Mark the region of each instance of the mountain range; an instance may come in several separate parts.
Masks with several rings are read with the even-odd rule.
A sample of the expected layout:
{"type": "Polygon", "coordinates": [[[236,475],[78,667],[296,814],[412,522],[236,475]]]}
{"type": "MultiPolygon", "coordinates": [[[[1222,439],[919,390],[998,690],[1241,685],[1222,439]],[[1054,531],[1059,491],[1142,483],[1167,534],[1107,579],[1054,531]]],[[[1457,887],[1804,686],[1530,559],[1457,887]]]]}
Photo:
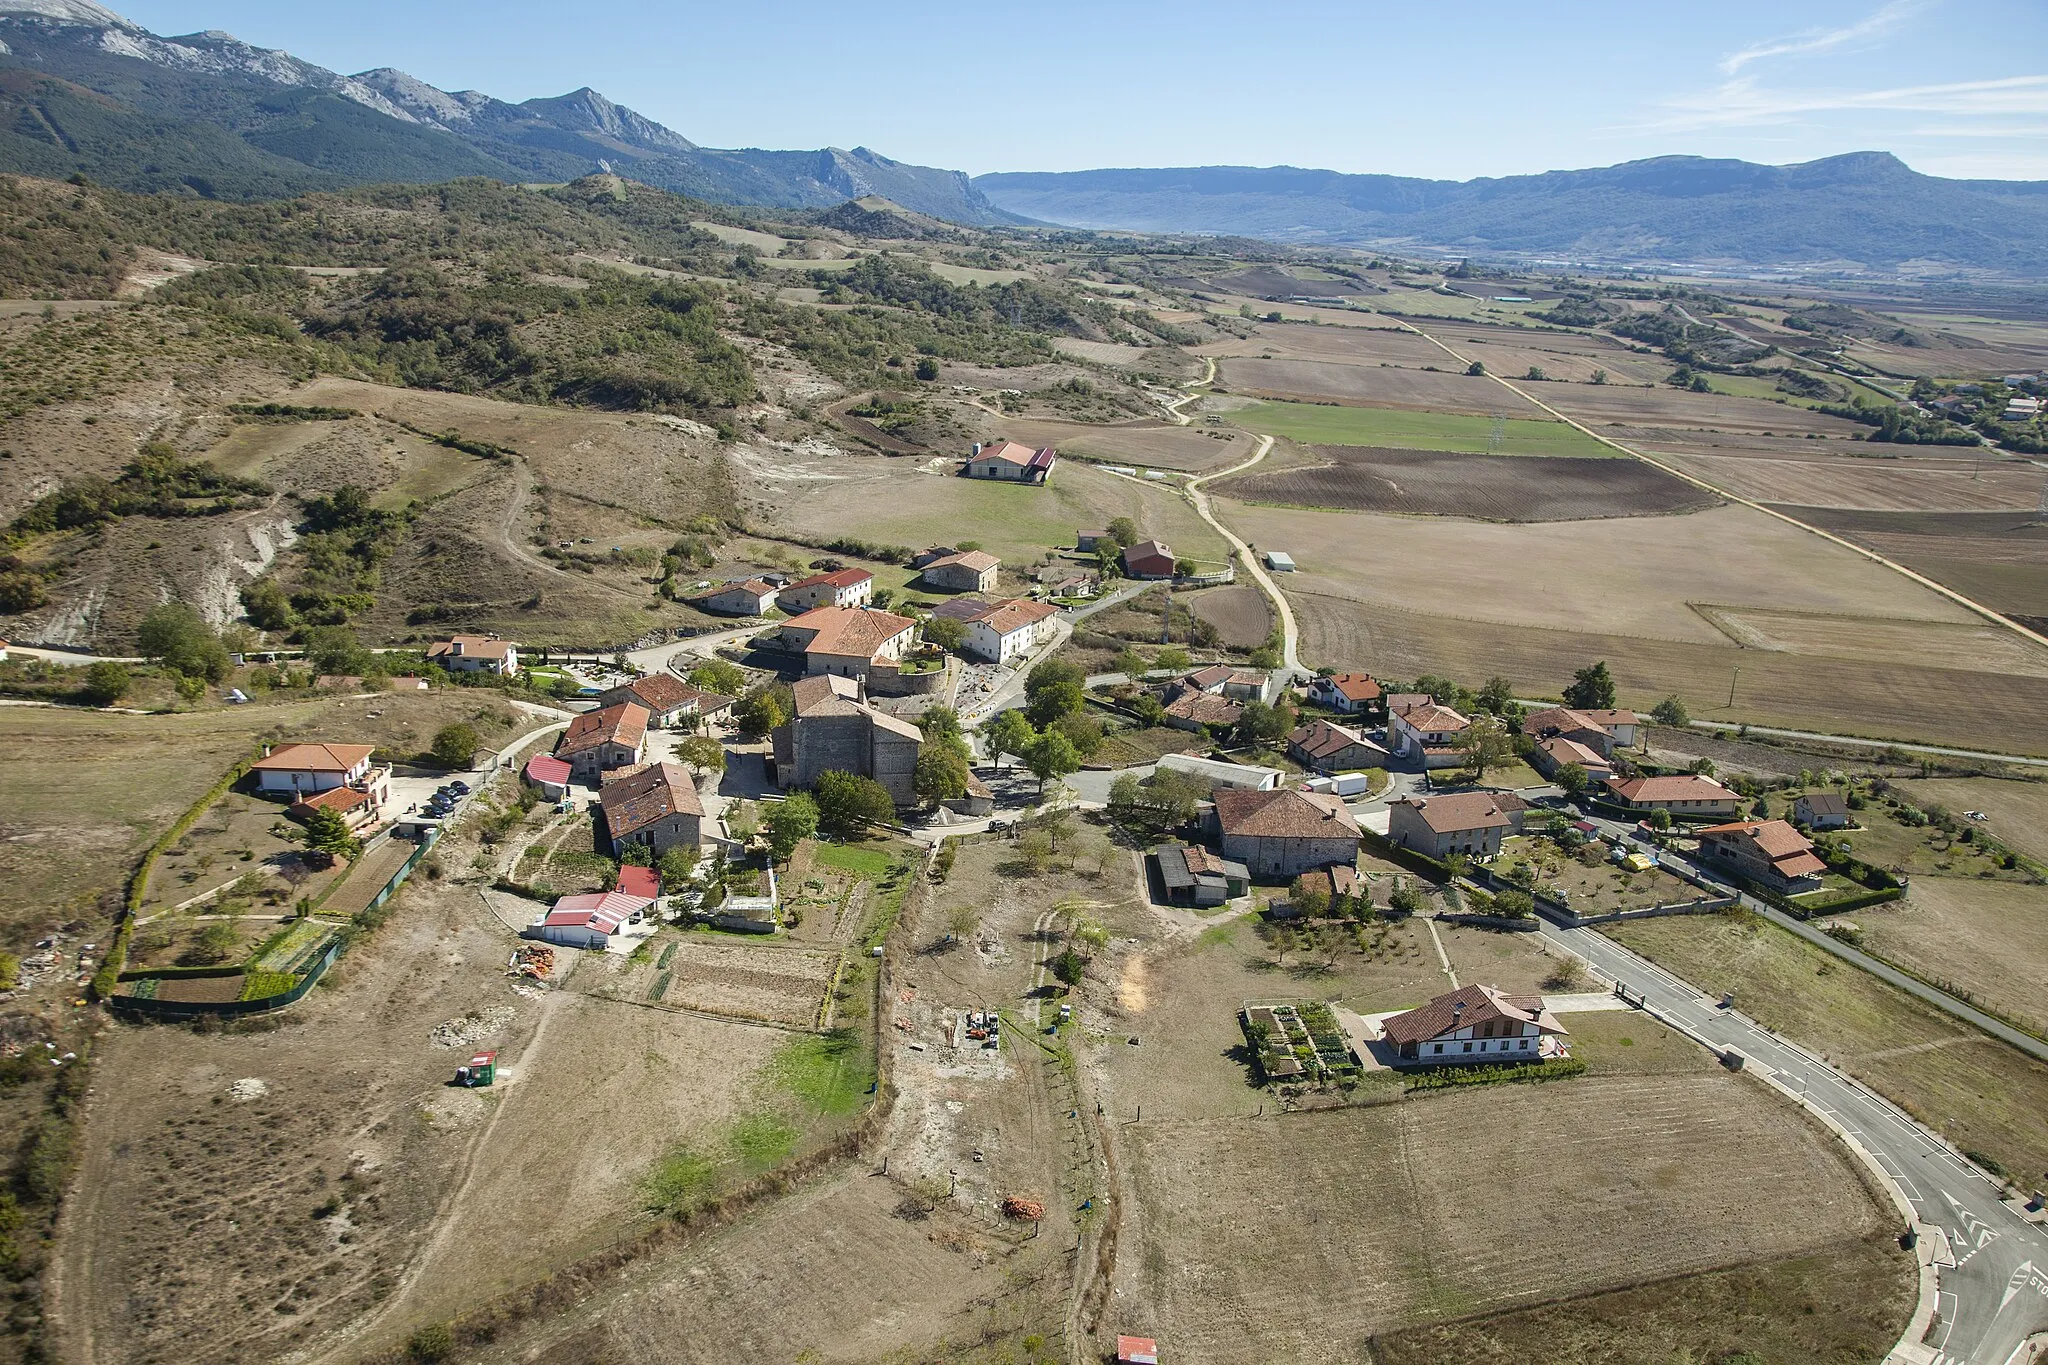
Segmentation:
{"type": "Polygon", "coordinates": [[[90,0],[0,0],[0,171],[59,178],[79,173],[121,189],[263,199],[366,183],[486,176],[514,182],[561,182],[603,170],[710,201],[817,210],[878,197],[931,217],[975,226],[1038,223],[1097,229],[1247,236],[1282,242],[1608,265],[1754,267],[1917,274],[2048,276],[2048,182],[1950,180],[1918,174],[1886,152],[1862,152],[1784,167],[1674,155],[1609,167],[1460,182],[1279,167],[1215,167],[966,174],[894,161],[864,148],[790,151],[709,149],[589,88],[512,104],[475,91],[448,92],[389,67],[347,75],[213,31],[162,38],[90,0]]]}
{"type": "Polygon", "coordinates": [[[0,171],[59,177],[80,173],[116,187],[145,192],[180,191],[224,198],[263,198],[379,181],[433,182],[464,176],[558,183],[603,170],[710,201],[818,209],[873,195],[952,222],[982,225],[1017,220],[990,205],[961,172],[903,164],[864,148],[803,151],[708,149],[588,88],[514,104],[474,91],[447,92],[398,70],[379,69],[346,76],[214,30],[171,38],[155,35],[91,0],[0,0],[0,171]]]}
{"type": "Polygon", "coordinates": [[[1218,167],[987,174],[972,182],[997,206],[1028,218],[1094,229],[1232,234],[1307,244],[1343,244],[1521,256],[1599,264],[1699,264],[1936,271],[1962,269],[2037,276],[2048,269],[2048,182],[1962,181],[1921,175],[1887,152],[1860,152],[1785,167],[1687,156],[1667,156],[1603,168],[1459,182],[1278,167],[1218,167]]]}

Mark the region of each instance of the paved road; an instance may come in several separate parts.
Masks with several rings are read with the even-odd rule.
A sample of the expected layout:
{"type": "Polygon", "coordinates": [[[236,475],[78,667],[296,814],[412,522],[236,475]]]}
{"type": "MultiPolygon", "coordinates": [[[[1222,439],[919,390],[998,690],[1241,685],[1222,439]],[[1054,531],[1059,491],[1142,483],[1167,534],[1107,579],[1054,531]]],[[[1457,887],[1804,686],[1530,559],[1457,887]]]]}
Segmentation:
{"type": "MultiPolygon", "coordinates": [[[[1896,749],[1905,753],[1964,758],[2048,768],[2048,758],[1836,735],[1827,733],[1747,725],[1748,733],[1784,738],[1803,739],[1879,750],[1896,749]]],[[[1689,722],[1690,728],[1713,731],[1732,728],[1728,721],[1694,720],[1689,722]]]]}
{"type": "Polygon", "coordinates": [[[1920,1365],[2006,1365],[2029,1335],[2048,1329],[2048,1232],[2024,1220],[2001,1201],[1999,1187],[1958,1157],[1945,1143],[1886,1101],[1825,1063],[1784,1040],[1593,930],[1544,925],[1545,938],[1586,960],[1598,974],[1640,993],[1651,1011],[1715,1048],[1737,1047],[1749,1060],[1748,1068],[1832,1122],[1868,1154],[1908,1204],[1920,1234],[1923,1261],[1932,1259],[1940,1282],[1935,1319],[1927,1347],[1903,1346],[1890,1359],[1920,1365]]]}
{"type": "Polygon", "coordinates": [[[1274,444],[1273,436],[1262,435],[1254,452],[1248,459],[1226,469],[1188,480],[1183,487],[1185,495],[1198,514],[1238,551],[1247,572],[1273,604],[1281,627],[1283,664],[1294,679],[1313,676],[1301,664],[1298,653],[1298,628],[1289,603],[1258,560],[1251,547],[1216,517],[1203,486],[1210,481],[1243,472],[1263,460],[1274,444]]]}

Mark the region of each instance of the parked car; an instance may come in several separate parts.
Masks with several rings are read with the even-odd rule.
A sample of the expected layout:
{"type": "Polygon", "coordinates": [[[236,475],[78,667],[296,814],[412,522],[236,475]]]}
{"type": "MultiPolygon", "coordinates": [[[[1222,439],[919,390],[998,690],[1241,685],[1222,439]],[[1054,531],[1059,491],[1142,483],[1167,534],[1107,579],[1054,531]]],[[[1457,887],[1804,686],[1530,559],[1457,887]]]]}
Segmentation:
{"type": "Polygon", "coordinates": [[[466,782],[459,780],[455,780],[448,784],[449,788],[458,796],[469,794],[471,789],[466,782]]]}

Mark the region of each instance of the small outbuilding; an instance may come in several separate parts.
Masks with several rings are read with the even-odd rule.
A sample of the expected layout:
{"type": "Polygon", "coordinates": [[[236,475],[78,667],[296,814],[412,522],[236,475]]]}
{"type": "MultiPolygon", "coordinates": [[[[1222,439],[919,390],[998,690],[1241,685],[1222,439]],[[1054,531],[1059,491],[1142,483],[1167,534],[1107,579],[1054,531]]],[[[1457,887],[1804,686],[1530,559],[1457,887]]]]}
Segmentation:
{"type": "Polygon", "coordinates": [[[547,801],[561,801],[567,794],[573,771],[569,762],[551,755],[536,755],[528,761],[523,770],[523,777],[547,801]]]}
{"type": "Polygon", "coordinates": [[[1266,551],[1263,557],[1267,568],[1274,572],[1296,572],[1296,565],[1290,554],[1280,551],[1266,551]]]}
{"type": "Polygon", "coordinates": [[[549,913],[528,927],[521,936],[564,946],[603,951],[609,946],[610,940],[629,924],[642,920],[653,902],[652,898],[611,891],[567,896],[558,899],[549,913]]]}

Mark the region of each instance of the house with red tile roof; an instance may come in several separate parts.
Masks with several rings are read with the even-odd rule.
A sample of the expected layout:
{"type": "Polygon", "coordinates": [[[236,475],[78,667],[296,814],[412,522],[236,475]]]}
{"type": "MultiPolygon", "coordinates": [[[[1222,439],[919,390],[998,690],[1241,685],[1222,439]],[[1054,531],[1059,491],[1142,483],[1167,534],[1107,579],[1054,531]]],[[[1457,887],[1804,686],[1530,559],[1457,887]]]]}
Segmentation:
{"type": "Polygon", "coordinates": [[[1710,778],[1695,774],[1622,778],[1609,777],[1604,784],[1608,799],[1633,811],[1647,814],[1663,809],[1680,818],[1729,817],[1737,815],[1742,802],[1741,796],[1710,778]]]}
{"type": "Polygon", "coordinates": [[[1309,685],[1308,694],[1311,701],[1342,713],[1351,714],[1368,712],[1376,708],[1382,699],[1382,688],[1368,673],[1346,672],[1316,678],[1309,685]]]}
{"type": "Polygon", "coordinates": [[[1389,699],[1388,735],[1395,756],[1410,759],[1420,759],[1425,769],[1456,767],[1466,762],[1464,755],[1457,747],[1458,737],[1472,724],[1471,720],[1453,708],[1439,703],[1433,697],[1405,694],[1389,699]]]}
{"type": "Polygon", "coordinates": [[[329,810],[339,815],[351,831],[359,831],[377,823],[380,817],[380,802],[367,791],[353,787],[336,787],[298,799],[288,810],[290,817],[303,823],[317,810],[329,810]]]}
{"type": "Polygon", "coordinates": [[[642,762],[649,711],[638,703],[626,702],[582,713],[574,717],[554,748],[554,755],[570,765],[573,775],[587,781],[597,782],[603,773],[642,762]]]}
{"type": "Polygon", "coordinates": [[[873,607],[849,608],[823,605],[785,622],[778,634],[784,649],[804,654],[807,675],[829,674],[851,678],[865,678],[875,663],[899,663],[913,642],[916,621],[873,607]]]}
{"type": "Polygon", "coordinates": [[[1731,822],[1698,830],[1700,860],[1710,866],[1725,869],[1788,895],[1819,889],[1827,869],[1811,842],[1792,825],[1783,820],[1731,822]]]}
{"type": "Polygon", "coordinates": [[[1567,1055],[1562,1040],[1568,1033],[1538,996],[1510,996],[1490,986],[1475,983],[1439,996],[1420,1007],[1385,1019],[1380,1032],[1399,1062],[1421,1065],[1460,1065],[1547,1060],[1567,1055]]]}
{"type": "Polygon", "coordinates": [[[1515,832],[1527,804],[1507,794],[1480,791],[1410,797],[1390,804],[1388,838],[1395,843],[1440,861],[1454,853],[1483,862],[1499,855],[1503,840],[1515,832]],[[1513,811],[1504,804],[1503,795],[1517,804],[1513,811]]]}
{"type": "Polygon", "coordinates": [[[858,568],[844,568],[839,570],[815,574],[787,585],[778,591],[777,602],[786,612],[799,613],[821,606],[856,607],[867,605],[873,598],[874,574],[858,568]]]}
{"type": "Polygon", "coordinates": [[[1593,710],[1559,707],[1531,713],[1523,718],[1521,732],[1537,739],[1564,737],[1595,751],[1604,758],[1611,758],[1617,748],[1627,748],[1635,742],[1640,730],[1638,719],[1633,711],[1593,710]]]}
{"type": "Polygon", "coordinates": [[[614,857],[622,856],[629,847],[644,848],[657,855],[677,846],[696,847],[701,841],[701,823],[704,812],[694,779],[686,768],[671,762],[661,762],[629,774],[613,777],[601,786],[600,801],[614,857]]]}
{"type": "Polygon", "coordinates": [[[264,755],[250,765],[258,793],[266,796],[300,798],[339,788],[353,788],[365,792],[379,807],[389,796],[390,769],[373,766],[373,746],[364,745],[305,742],[268,747],[264,755]]]}
{"type": "Polygon", "coordinates": [[[1615,769],[1610,759],[1600,752],[1574,739],[1560,735],[1538,740],[1530,757],[1531,765],[1545,776],[1554,778],[1559,770],[1569,764],[1577,764],[1596,784],[1612,776],[1615,769]]]}
{"type": "Polygon", "coordinates": [[[985,445],[977,442],[961,471],[964,477],[1001,480],[1037,485],[1046,483],[1056,462],[1056,450],[1052,447],[1034,449],[1008,439],[985,445]]]}
{"type": "Polygon", "coordinates": [[[1049,603],[1014,599],[997,603],[992,611],[981,614],[968,624],[963,649],[968,653],[986,662],[1002,664],[1026,655],[1057,633],[1058,609],[1049,603]]]}
{"type": "Polygon", "coordinates": [[[1311,869],[1336,864],[1356,866],[1361,829],[1340,797],[1290,788],[1255,790],[1220,788],[1214,792],[1210,824],[1224,858],[1244,864],[1254,876],[1289,879],[1311,869]]]}
{"type": "Polygon", "coordinates": [[[1360,731],[1323,719],[1317,719],[1292,731],[1287,738],[1288,754],[1294,761],[1318,772],[1335,773],[1387,767],[1392,759],[1385,749],[1365,737],[1360,731]]]}
{"type": "Polygon", "coordinates": [[[928,560],[921,567],[921,581],[927,586],[946,591],[969,592],[989,592],[995,589],[1001,560],[982,550],[949,551],[928,560]]]}
{"type": "Polygon", "coordinates": [[[1236,726],[1243,716],[1242,704],[1219,695],[1186,687],[1171,694],[1164,706],[1163,721],[1170,727],[1196,732],[1213,727],[1223,728],[1236,726]]]}
{"type": "Polygon", "coordinates": [[[665,671],[645,675],[601,693],[596,699],[601,707],[633,701],[649,710],[651,728],[695,728],[699,721],[714,718],[730,710],[734,699],[693,686],[665,671]]]}

